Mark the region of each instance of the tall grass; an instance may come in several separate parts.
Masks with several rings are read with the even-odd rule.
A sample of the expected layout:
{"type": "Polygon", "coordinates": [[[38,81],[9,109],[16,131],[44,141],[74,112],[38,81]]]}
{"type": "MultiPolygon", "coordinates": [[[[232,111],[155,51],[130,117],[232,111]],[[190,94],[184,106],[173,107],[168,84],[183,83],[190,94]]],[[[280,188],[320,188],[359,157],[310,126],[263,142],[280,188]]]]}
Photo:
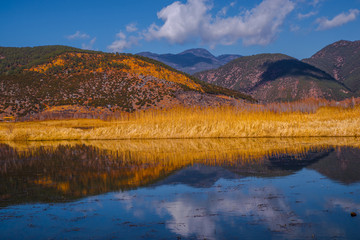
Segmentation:
{"type": "Polygon", "coordinates": [[[166,110],[148,110],[124,115],[117,119],[107,121],[86,119],[62,120],[6,123],[0,123],[0,140],[89,140],[112,139],[154,139],[177,138],[221,138],[256,137],[354,137],[360,136],[360,105],[354,105],[350,107],[336,106],[319,106],[315,111],[301,111],[288,104],[290,110],[278,111],[254,105],[248,108],[232,106],[203,108],[199,107],[188,108],[178,107],[166,110]]]}

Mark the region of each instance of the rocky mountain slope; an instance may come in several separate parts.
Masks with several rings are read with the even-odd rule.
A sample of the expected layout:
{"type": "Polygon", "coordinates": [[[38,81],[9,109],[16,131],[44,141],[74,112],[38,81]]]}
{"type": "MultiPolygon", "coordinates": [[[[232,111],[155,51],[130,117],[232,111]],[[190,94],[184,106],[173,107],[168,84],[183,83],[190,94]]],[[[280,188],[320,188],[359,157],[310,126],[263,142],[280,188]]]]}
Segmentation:
{"type": "Polygon", "coordinates": [[[323,70],[328,73],[334,78],[345,85],[351,90],[358,96],[360,95],[360,41],[346,41],[342,40],[329,45],[324,48],[315,54],[310,58],[302,60],[305,62],[315,66],[323,70]]]}
{"type": "Polygon", "coordinates": [[[205,106],[223,104],[229,104],[234,101],[233,98],[254,100],[248,96],[237,92],[201,82],[195,78],[178,71],[166,65],[148,58],[132,55],[125,55],[88,51],[62,46],[45,46],[30,48],[0,48],[0,117],[9,116],[20,117],[31,116],[57,108],[64,112],[74,108],[92,113],[107,114],[122,111],[130,112],[141,109],[170,107],[177,105],[183,105],[187,106],[200,105],[205,106]]]}
{"type": "Polygon", "coordinates": [[[252,56],[238,58],[219,68],[194,74],[203,81],[250,94],[255,98],[266,102],[277,101],[290,101],[312,97],[340,100],[352,96],[351,90],[343,84],[338,82],[329,74],[311,65],[286,55],[280,54],[261,54],[252,56]]]}
{"type": "Polygon", "coordinates": [[[231,54],[226,54],[216,57],[208,51],[204,49],[199,48],[197,49],[190,49],[180,53],[176,54],[157,54],[149,52],[144,52],[136,54],[138,55],[145,56],[159,61],[164,63],[174,68],[187,73],[192,74],[202,71],[217,68],[237,58],[241,57],[241,55],[231,54]]]}

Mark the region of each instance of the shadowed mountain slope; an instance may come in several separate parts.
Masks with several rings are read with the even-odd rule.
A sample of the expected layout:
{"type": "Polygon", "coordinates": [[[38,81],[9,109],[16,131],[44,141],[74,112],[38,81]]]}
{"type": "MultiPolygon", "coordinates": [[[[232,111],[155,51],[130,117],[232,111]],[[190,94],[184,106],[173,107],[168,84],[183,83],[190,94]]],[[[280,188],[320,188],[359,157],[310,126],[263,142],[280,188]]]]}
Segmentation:
{"type": "Polygon", "coordinates": [[[217,69],[201,72],[194,75],[203,81],[250,94],[257,99],[268,102],[275,101],[290,101],[313,97],[340,100],[351,96],[351,91],[345,86],[337,81],[330,75],[324,71],[313,66],[286,55],[280,54],[261,54],[257,55],[239,58],[217,69]]]}

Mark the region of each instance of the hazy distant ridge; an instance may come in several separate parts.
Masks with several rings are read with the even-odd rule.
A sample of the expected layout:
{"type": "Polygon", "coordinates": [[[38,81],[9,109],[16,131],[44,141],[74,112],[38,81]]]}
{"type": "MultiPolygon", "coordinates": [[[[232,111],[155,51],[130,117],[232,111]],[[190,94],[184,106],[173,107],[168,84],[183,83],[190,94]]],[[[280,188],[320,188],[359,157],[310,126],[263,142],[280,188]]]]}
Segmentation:
{"type": "Polygon", "coordinates": [[[143,56],[151,58],[162,62],[178,70],[191,74],[202,71],[217,68],[237,58],[241,57],[241,55],[233,54],[226,54],[218,56],[215,56],[205,49],[198,48],[196,49],[190,49],[180,53],[176,54],[158,54],[150,52],[143,52],[136,54],[143,56]]]}

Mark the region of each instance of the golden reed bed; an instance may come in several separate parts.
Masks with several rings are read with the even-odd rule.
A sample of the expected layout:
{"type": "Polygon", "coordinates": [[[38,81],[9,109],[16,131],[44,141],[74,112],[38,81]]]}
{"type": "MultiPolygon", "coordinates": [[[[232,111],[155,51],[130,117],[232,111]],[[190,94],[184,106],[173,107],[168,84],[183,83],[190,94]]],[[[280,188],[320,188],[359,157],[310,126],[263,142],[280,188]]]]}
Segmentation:
{"type": "Polygon", "coordinates": [[[255,137],[360,137],[360,105],[347,108],[339,107],[321,107],[312,113],[294,111],[277,113],[269,110],[256,111],[233,107],[193,108],[176,108],[165,110],[150,110],[127,115],[119,120],[106,121],[89,119],[59,120],[7,123],[0,123],[0,140],[84,140],[144,139],[189,138],[232,138],[255,137]]]}

